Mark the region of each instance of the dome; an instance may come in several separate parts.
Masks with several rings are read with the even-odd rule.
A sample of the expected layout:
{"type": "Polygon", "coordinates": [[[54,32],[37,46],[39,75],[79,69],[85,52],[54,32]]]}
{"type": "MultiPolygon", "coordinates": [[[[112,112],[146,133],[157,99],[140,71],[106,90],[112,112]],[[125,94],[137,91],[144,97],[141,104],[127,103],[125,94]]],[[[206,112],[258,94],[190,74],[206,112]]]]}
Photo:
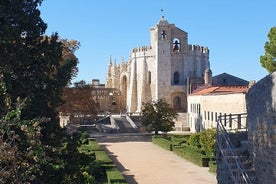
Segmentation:
{"type": "Polygon", "coordinates": [[[167,25],[168,23],[168,21],[164,18],[166,17],[162,16],[158,23],[160,25],[167,25]]]}

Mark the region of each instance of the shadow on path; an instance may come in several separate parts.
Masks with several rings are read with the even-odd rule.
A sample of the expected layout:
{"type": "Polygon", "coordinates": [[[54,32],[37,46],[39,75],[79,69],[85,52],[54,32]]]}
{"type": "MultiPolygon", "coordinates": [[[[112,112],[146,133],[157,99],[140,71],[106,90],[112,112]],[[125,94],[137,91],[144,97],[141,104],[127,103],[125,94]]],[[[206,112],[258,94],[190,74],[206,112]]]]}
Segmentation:
{"type": "Polygon", "coordinates": [[[151,142],[151,138],[152,134],[144,134],[135,133],[131,134],[111,134],[96,138],[99,143],[115,143],[132,142],[151,142]]]}
{"type": "Polygon", "coordinates": [[[151,135],[132,134],[132,135],[117,134],[115,135],[110,135],[102,137],[97,138],[97,141],[101,146],[117,167],[120,172],[121,172],[125,179],[129,184],[138,184],[138,183],[134,178],[135,175],[129,174],[128,173],[129,169],[125,168],[120,162],[117,158],[118,156],[109,150],[108,147],[111,146],[107,143],[114,143],[133,142],[151,142],[151,135]]]}

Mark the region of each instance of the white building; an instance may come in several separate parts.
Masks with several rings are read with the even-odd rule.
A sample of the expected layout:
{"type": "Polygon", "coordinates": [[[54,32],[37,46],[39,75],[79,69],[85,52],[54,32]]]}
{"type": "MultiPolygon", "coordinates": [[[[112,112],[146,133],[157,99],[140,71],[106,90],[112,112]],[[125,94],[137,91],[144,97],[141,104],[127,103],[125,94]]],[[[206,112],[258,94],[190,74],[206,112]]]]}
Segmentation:
{"type": "Polygon", "coordinates": [[[246,95],[248,91],[249,87],[247,86],[210,86],[196,91],[188,96],[188,109],[190,129],[191,132],[198,132],[202,130],[212,128],[216,128],[217,123],[216,123],[219,116],[222,116],[226,128],[233,129],[238,129],[245,128],[246,124],[246,118],[243,118],[241,114],[246,114],[246,95]]]}

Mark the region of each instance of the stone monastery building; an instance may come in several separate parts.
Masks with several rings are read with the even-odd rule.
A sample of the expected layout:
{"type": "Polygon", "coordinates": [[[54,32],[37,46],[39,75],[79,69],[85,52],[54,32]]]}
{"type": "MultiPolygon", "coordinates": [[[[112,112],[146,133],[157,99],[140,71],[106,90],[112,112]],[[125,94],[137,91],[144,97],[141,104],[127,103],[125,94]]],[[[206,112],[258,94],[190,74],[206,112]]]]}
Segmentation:
{"type": "Polygon", "coordinates": [[[208,76],[210,79],[210,75],[209,51],[207,47],[196,45],[192,45],[188,44],[188,33],[171,24],[162,16],[156,26],[150,29],[150,46],[143,46],[132,49],[128,61],[123,61],[119,64],[113,63],[111,59],[108,68],[105,87],[108,88],[115,88],[121,91],[121,98],[122,99],[120,106],[128,112],[141,112],[142,104],[145,102],[154,101],[163,98],[178,112],[187,112],[187,96],[189,92],[199,84],[203,84],[208,81],[208,76]]]}

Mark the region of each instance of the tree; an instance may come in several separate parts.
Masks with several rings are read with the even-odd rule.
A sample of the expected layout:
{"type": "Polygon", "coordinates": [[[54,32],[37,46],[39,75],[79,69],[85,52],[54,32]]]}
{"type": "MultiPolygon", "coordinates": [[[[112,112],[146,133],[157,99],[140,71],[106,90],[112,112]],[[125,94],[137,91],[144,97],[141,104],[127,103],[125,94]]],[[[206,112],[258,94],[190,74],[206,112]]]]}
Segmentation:
{"type": "MultiPolygon", "coordinates": [[[[57,116],[56,108],[62,103],[61,95],[64,86],[68,84],[72,78],[76,75],[78,59],[74,54],[75,50],[78,49],[79,43],[74,40],[69,41],[65,39],[59,39],[57,32],[50,36],[44,35],[47,26],[40,17],[40,12],[38,7],[42,2],[42,0],[4,0],[0,2],[0,49],[0,74],[2,82],[6,84],[7,92],[11,99],[11,107],[15,108],[19,101],[25,101],[25,106],[22,110],[22,118],[27,119],[32,119],[38,117],[48,117],[54,120],[57,116]]],[[[7,112],[7,109],[0,109],[4,114],[7,112]]]]}
{"type": "Polygon", "coordinates": [[[268,34],[269,41],[266,42],[264,47],[265,49],[265,53],[262,57],[261,55],[260,58],[261,66],[265,68],[269,73],[276,71],[276,27],[272,27],[270,30],[270,32],[268,34]]]}
{"type": "Polygon", "coordinates": [[[144,126],[150,131],[154,131],[156,135],[158,132],[159,131],[167,132],[172,130],[174,126],[174,121],[177,116],[177,114],[174,109],[170,107],[168,103],[164,100],[163,99],[159,99],[159,100],[151,102],[145,103],[143,105],[142,113],[142,117],[141,121],[143,125],[144,126]]]}
{"type": "Polygon", "coordinates": [[[64,39],[60,39],[57,32],[50,36],[44,35],[47,26],[40,17],[40,13],[38,6],[42,4],[42,0],[1,0],[0,3],[0,114],[0,169],[1,173],[0,178],[0,183],[30,183],[35,181],[35,183],[45,183],[51,179],[48,178],[57,178],[54,172],[58,170],[57,167],[61,165],[62,169],[68,169],[63,167],[62,163],[64,163],[62,152],[63,147],[69,139],[66,135],[64,130],[59,127],[57,109],[62,103],[62,90],[76,74],[78,60],[74,53],[79,46],[78,41],[68,41],[64,39]]]}
{"type": "Polygon", "coordinates": [[[69,115],[71,120],[74,116],[78,116],[78,119],[82,121],[81,122],[85,120],[85,118],[94,119],[97,113],[97,108],[96,104],[93,99],[91,94],[92,88],[88,86],[82,86],[84,87],[64,88],[63,95],[64,104],[58,108],[60,113],[63,115],[69,115]]]}
{"type": "Polygon", "coordinates": [[[65,39],[60,39],[57,33],[50,36],[44,35],[47,26],[40,17],[40,12],[38,7],[42,2],[42,0],[4,0],[0,2],[0,82],[5,89],[0,95],[0,114],[3,118],[10,110],[18,109],[18,105],[21,104],[20,113],[20,119],[25,120],[31,120],[35,118],[46,118],[50,120],[41,124],[42,130],[42,141],[44,145],[48,144],[54,146],[58,146],[61,142],[63,135],[62,131],[59,125],[57,108],[62,104],[62,90],[76,74],[78,60],[74,53],[79,46],[78,41],[68,41],[65,39]]]}

